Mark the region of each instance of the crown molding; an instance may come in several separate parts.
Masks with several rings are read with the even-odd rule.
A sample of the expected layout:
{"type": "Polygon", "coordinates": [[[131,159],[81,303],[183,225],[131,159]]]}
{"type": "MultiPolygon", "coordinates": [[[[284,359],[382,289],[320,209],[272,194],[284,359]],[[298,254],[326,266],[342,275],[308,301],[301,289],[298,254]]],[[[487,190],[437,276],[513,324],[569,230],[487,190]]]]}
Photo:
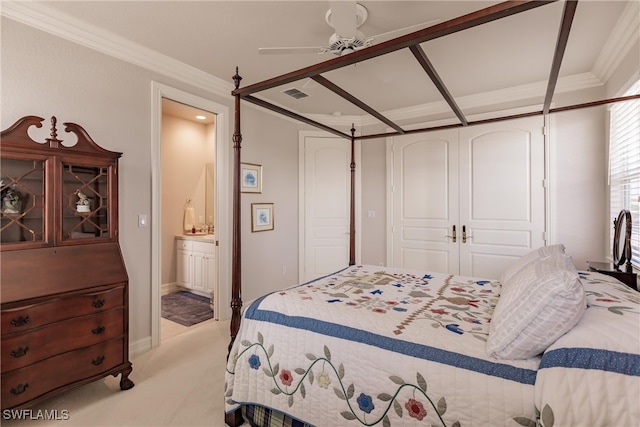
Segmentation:
{"type": "Polygon", "coordinates": [[[601,81],[606,82],[620,64],[623,59],[640,39],[640,2],[636,1],[628,2],[626,7],[598,56],[595,63],[592,71],[601,81]]]}
{"type": "Polygon", "coordinates": [[[127,62],[198,87],[222,96],[229,97],[234,87],[232,82],[228,82],[170,57],[144,47],[114,33],[102,29],[60,12],[44,4],[30,1],[1,1],[0,14],[8,18],[97,51],[127,62]]]}

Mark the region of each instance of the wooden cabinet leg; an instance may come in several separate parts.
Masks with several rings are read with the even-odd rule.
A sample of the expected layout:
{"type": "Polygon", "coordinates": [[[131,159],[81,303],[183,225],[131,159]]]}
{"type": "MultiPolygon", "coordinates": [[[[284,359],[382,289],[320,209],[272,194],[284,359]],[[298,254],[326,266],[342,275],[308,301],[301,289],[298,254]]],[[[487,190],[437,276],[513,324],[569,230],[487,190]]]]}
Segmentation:
{"type": "Polygon", "coordinates": [[[243,424],[244,422],[240,409],[238,409],[233,412],[225,414],[225,422],[228,426],[233,427],[237,427],[243,424]]]}

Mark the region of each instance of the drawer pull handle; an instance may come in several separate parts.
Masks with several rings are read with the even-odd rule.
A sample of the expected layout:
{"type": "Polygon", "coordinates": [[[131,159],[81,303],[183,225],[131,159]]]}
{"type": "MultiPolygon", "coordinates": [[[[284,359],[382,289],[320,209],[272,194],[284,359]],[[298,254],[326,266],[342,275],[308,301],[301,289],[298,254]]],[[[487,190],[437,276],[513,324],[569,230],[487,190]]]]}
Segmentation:
{"type": "Polygon", "coordinates": [[[103,299],[96,299],[98,300],[94,300],[92,304],[94,308],[100,308],[104,306],[105,304],[105,300],[103,299]]]}
{"type": "Polygon", "coordinates": [[[9,391],[14,395],[18,395],[26,391],[26,390],[29,385],[28,383],[23,384],[21,383],[15,388],[13,388],[9,391]]]}
{"type": "Polygon", "coordinates": [[[26,325],[30,320],[29,316],[24,317],[22,316],[17,317],[19,318],[13,319],[12,318],[11,324],[14,326],[18,327],[26,325]]]}
{"type": "Polygon", "coordinates": [[[96,335],[103,333],[106,327],[100,326],[92,330],[92,333],[96,335]]]}
{"type": "Polygon", "coordinates": [[[105,358],[103,355],[101,355],[92,360],[91,363],[95,366],[97,366],[103,363],[105,358]]]}
{"type": "Polygon", "coordinates": [[[15,358],[19,358],[25,356],[29,350],[29,349],[28,345],[27,347],[21,347],[16,350],[12,350],[10,354],[11,354],[11,356],[15,358]]]}

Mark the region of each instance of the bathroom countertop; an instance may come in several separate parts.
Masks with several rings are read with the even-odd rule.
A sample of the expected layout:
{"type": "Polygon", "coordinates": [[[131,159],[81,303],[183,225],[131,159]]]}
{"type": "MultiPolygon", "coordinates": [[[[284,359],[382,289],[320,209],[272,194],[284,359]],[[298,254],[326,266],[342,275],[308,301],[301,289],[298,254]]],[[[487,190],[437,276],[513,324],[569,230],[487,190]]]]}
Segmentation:
{"type": "Polygon", "coordinates": [[[195,233],[197,234],[193,234],[177,235],[175,237],[176,239],[185,240],[199,241],[210,242],[215,242],[215,234],[203,234],[195,233]]]}

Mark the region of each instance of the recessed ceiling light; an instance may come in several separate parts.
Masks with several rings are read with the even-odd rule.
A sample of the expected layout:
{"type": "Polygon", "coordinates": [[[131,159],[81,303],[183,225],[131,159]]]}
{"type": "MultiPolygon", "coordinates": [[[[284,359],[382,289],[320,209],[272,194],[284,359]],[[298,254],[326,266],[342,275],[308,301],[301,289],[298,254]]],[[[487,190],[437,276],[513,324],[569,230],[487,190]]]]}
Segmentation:
{"type": "Polygon", "coordinates": [[[201,120],[205,120],[206,118],[206,117],[202,115],[198,115],[197,114],[196,119],[201,120]]]}

